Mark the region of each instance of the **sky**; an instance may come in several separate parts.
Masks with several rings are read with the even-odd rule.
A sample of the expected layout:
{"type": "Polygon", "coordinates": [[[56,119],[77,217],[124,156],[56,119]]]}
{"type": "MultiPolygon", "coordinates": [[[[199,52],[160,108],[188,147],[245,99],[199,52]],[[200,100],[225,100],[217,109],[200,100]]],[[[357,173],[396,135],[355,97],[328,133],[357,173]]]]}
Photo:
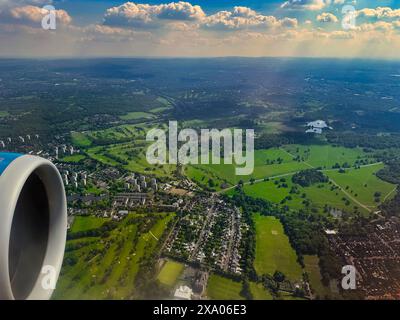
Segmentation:
{"type": "Polygon", "coordinates": [[[400,1],[382,0],[216,0],[166,1],[146,0],[135,2],[108,0],[0,0],[0,57],[26,57],[30,58],[67,57],[132,57],[136,56],[155,57],[205,57],[232,56],[325,57],[352,58],[400,59],[400,1]],[[55,29],[43,28],[43,20],[46,26],[55,17],[55,29]],[[53,6],[54,10],[42,9],[47,5],[53,6]]]}

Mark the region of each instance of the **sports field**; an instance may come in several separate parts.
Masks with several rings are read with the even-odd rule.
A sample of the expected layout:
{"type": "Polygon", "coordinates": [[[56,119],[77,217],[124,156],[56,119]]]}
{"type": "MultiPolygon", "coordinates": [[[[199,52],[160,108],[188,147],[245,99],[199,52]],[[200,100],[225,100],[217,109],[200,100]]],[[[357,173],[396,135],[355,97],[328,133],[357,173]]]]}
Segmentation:
{"type": "Polygon", "coordinates": [[[241,289],[242,291],[242,286],[241,282],[237,282],[215,274],[211,274],[208,281],[207,291],[207,295],[210,299],[215,300],[241,300],[245,299],[240,295],[241,289]]]}
{"type": "Polygon", "coordinates": [[[254,215],[254,220],[256,228],[256,254],[254,264],[255,269],[258,275],[268,274],[273,275],[277,271],[283,272],[290,281],[300,281],[302,278],[302,270],[297,261],[297,257],[296,253],[291,246],[288,238],[285,234],[282,225],[278,219],[271,217],[262,216],[259,214],[254,215]]]}
{"type": "Polygon", "coordinates": [[[180,276],[184,269],[184,265],[180,263],[168,260],[164,265],[161,270],[157,277],[157,278],[160,282],[161,283],[169,287],[173,287],[176,283],[178,279],[179,275],[180,276]]]}
{"type": "Polygon", "coordinates": [[[72,225],[70,232],[79,232],[97,228],[104,224],[107,220],[108,222],[110,220],[106,218],[101,218],[90,216],[76,216],[72,225]]]}

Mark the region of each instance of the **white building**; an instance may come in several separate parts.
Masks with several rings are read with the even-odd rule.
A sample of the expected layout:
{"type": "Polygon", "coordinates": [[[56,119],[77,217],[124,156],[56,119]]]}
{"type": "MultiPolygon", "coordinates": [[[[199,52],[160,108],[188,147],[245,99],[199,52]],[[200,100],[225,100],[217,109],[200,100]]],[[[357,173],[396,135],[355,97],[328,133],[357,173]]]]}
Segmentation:
{"type": "Polygon", "coordinates": [[[330,128],[328,129],[332,129],[332,128],[328,126],[326,122],[323,120],[317,120],[315,121],[314,121],[307,123],[307,127],[310,128],[306,130],[306,133],[313,133],[322,134],[323,129],[330,128]]]}
{"type": "Polygon", "coordinates": [[[174,295],[174,298],[177,300],[191,300],[192,294],[193,296],[193,290],[190,288],[186,286],[181,286],[175,291],[174,295]]]}

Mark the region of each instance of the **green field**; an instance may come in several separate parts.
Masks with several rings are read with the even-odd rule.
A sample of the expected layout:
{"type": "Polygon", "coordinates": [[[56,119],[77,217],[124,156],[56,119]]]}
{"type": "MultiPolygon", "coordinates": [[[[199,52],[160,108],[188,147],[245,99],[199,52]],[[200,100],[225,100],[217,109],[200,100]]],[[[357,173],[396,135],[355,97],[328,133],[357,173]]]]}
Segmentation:
{"type": "Polygon", "coordinates": [[[329,145],[313,145],[309,146],[293,145],[288,145],[282,148],[273,148],[261,150],[255,150],[254,161],[254,172],[248,176],[237,176],[235,173],[235,164],[227,164],[189,165],[185,167],[185,174],[192,180],[202,185],[208,185],[208,182],[211,178],[219,191],[221,184],[225,183],[231,186],[236,184],[241,180],[246,182],[253,178],[257,180],[265,178],[291,174],[312,167],[318,167],[330,169],[337,163],[342,166],[345,162],[351,166],[357,161],[365,161],[369,163],[375,160],[358,148],[353,149],[340,147],[336,147],[329,145]]]}
{"type": "Polygon", "coordinates": [[[77,163],[85,159],[86,157],[85,155],[77,154],[75,155],[63,157],[60,161],[65,162],[73,163],[77,163]]]}
{"type": "Polygon", "coordinates": [[[252,294],[254,300],[273,300],[273,297],[271,293],[260,283],[258,283],[250,282],[250,290],[252,294]]]}
{"type": "Polygon", "coordinates": [[[147,119],[151,119],[155,117],[155,116],[149,113],[145,112],[131,112],[124,115],[120,116],[120,119],[125,120],[130,120],[147,119]]]}
{"type": "Polygon", "coordinates": [[[85,133],[77,132],[72,132],[71,135],[72,143],[77,146],[80,147],[87,147],[91,145],[92,143],[92,142],[85,133]]]}
{"type": "Polygon", "coordinates": [[[236,166],[233,164],[216,164],[202,165],[204,164],[186,166],[185,171],[186,175],[191,179],[202,184],[206,184],[209,179],[213,179],[218,187],[223,183],[227,183],[230,185],[235,185],[241,180],[248,181],[252,178],[259,179],[291,173],[308,168],[306,164],[296,161],[288,154],[283,150],[276,148],[272,148],[267,150],[256,150],[254,157],[254,171],[252,175],[246,176],[240,176],[236,175],[235,170],[236,166]]]}
{"type": "Polygon", "coordinates": [[[337,163],[340,165],[347,163],[351,166],[354,165],[357,160],[375,161],[360,148],[353,148],[337,147],[330,145],[313,145],[309,146],[297,145],[288,145],[281,149],[287,151],[291,155],[296,157],[298,156],[304,161],[314,167],[318,167],[325,168],[329,169],[337,163]]]}
{"type": "Polygon", "coordinates": [[[255,269],[258,275],[268,274],[273,275],[277,271],[283,272],[290,281],[300,281],[302,278],[302,270],[297,261],[297,257],[296,253],[291,246],[288,238],[285,234],[282,225],[279,220],[273,217],[269,217],[258,215],[254,215],[254,220],[256,228],[256,254],[254,264],[255,269]]]}
{"type": "Polygon", "coordinates": [[[395,195],[394,191],[397,186],[384,181],[375,176],[376,172],[383,168],[383,164],[377,165],[367,167],[363,167],[359,169],[352,169],[348,170],[344,173],[340,173],[337,171],[333,171],[327,172],[327,175],[350,194],[363,204],[373,209],[377,207],[384,199],[389,199],[395,195]],[[375,192],[381,193],[380,202],[375,202],[375,198],[374,196],[375,192]]]}
{"type": "MultiPolygon", "coordinates": [[[[243,189],[245,193],[253,197],[267,200],[276,203],[281,203],[281,201],[290,196],[292,199],[285,200],[284,204],[295,210],[300,209],[304,207],[303,200],[310,200],[310,207],[322,211],[326,204],[332,208],[333,208],[345,211],[345,210],[353,212],[355,205],[362,212],[367,212],[362,208],[359,205],[339,190],[331,190],[332,184],[326,183],[322,183],[307,187],[296,186],[298,190],[299,194],[291,194],[290,191],[295,184],[291,181],[291,176],[285,177],[287,188],[282,187],[282,183],[280,182],[280,178],[273,179],[253,184],[245,185],[243,189]],[[345,203],[344,199],[348,200],[349,204],[345,203]],[[302,198],[304,193],[307,198],[302,198]],[[276,180],[280,183],[275,184],[276,180]]],[[[227,194],[234,194],[236,190],[230,189],[227,194]]]]}
{"type": "Polygon", "coordinates": [[[328,295],[330,294],[330,292],[329,288],[324,286],[321,281],[322,277],[320,271],[319,263],[319,259],[318,256],[314,256],[306,255],[304,256],[305,272],[307,272],[311,289],[316,297],[323,298],[328,295]]]}
{"type": "MultiPolygon", "coordinates": [[[[376,176],[376,172],[383,168],[384,165],[380,163],[374,163],[356,168],[346,168],[344,173],[340,173],[338,169],[322,169],[322,172],[329,177],[332,181],[328,183],[320,183],[307,187],[303,187],[296,185],[298,193],[289,193],[294,185],[291,181],[293,174],[289,173],[283,177],[285,181],[284,184],[280,181],[282,178],[277,178],[245,185],[243,189],[248,195],[277,203],[284,201],[284,204],[295,210],[303,208],[305,198],[311,202],[310,207],[323,211],[326,205],[333,209],[353,213],[356,207],[359,212],[366,214],[375,210],[380,203],[393,197],[395,193],[396,186],[387,182],[381,180],[376,176]],[[378,198],[374,196],[377,191],[380,195],[378,198]],[[338,188],[331,188],[334,186],[338,186],[338,188]]],[[[236,190],[230,189],[226,192],[233,195],[236,190]]],[[[356,160],[356,154],[346,151],[356,160]]],[[[318,151],[326,150],[319,146],[318,151]]],[[[342,151],[343,148],[336,148],[342,151]]]]}
{"type": "Polygon", "coordinates": [[[162,268],[157,278],[160,282],[161,283],[169,287],[173,287],[176,283],[184,268],[184,265],[180,263],[172,261],[167,261],[162,268]]]}
{"type": "Polygon", "coordinates": [[[92,229],[95,229],[101,226],[105,222],[110,220],[105,218],[100,218],[92,216],[76,216],[73,223],[70,231],[74,233],[77,232],[84,231],[92,229]]]}
{"type": "Polygon", "coordinates": [[[85,237],[68,241],[63,267],[56,291],[53,297],[55,299],[127,299],[140,298],[140,292],[136,291],[134,284],[141,264],[144,260],[149,259],[158,245],[158,240],[162,235],[169,221],[173,218],[174,214],[160,214],[152,213],[147,215],[139,214],[132,214],[119,223],[116,228],[105,234],[100,238],[92,237],[85,237]]]}
{"type": "Polygon", "coordinates": [[[244,299],[240,294],[243,285],[239,282],[234,281],[215,274],[211,274],[208,281],[207,290],[207,295],[210,299],[215,300],[242,300],[244,299]]]}

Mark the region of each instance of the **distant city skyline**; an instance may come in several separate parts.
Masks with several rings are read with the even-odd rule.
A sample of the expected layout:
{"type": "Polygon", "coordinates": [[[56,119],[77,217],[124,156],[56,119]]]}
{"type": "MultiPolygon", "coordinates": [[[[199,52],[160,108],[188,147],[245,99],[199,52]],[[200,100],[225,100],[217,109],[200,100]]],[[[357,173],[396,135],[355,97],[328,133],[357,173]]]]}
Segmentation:
{"type": "Polygon", "coordinates": [[[313,57],[366,58],[398,59],[400,47],[400,1],[342,0],[205,0],[178,2],[146,0],[134,2],[107,0],[0,0],[0,57],[132,57],[136,56],[195,57],[240,56],[313,57]],[[51,4],[56,10],[57,30],[43,30],[41,21],[46,14],[42,7],[51,4]],[[353,14],[354,20],[345,18],[349,8],[355,10],[353,14]]]}

